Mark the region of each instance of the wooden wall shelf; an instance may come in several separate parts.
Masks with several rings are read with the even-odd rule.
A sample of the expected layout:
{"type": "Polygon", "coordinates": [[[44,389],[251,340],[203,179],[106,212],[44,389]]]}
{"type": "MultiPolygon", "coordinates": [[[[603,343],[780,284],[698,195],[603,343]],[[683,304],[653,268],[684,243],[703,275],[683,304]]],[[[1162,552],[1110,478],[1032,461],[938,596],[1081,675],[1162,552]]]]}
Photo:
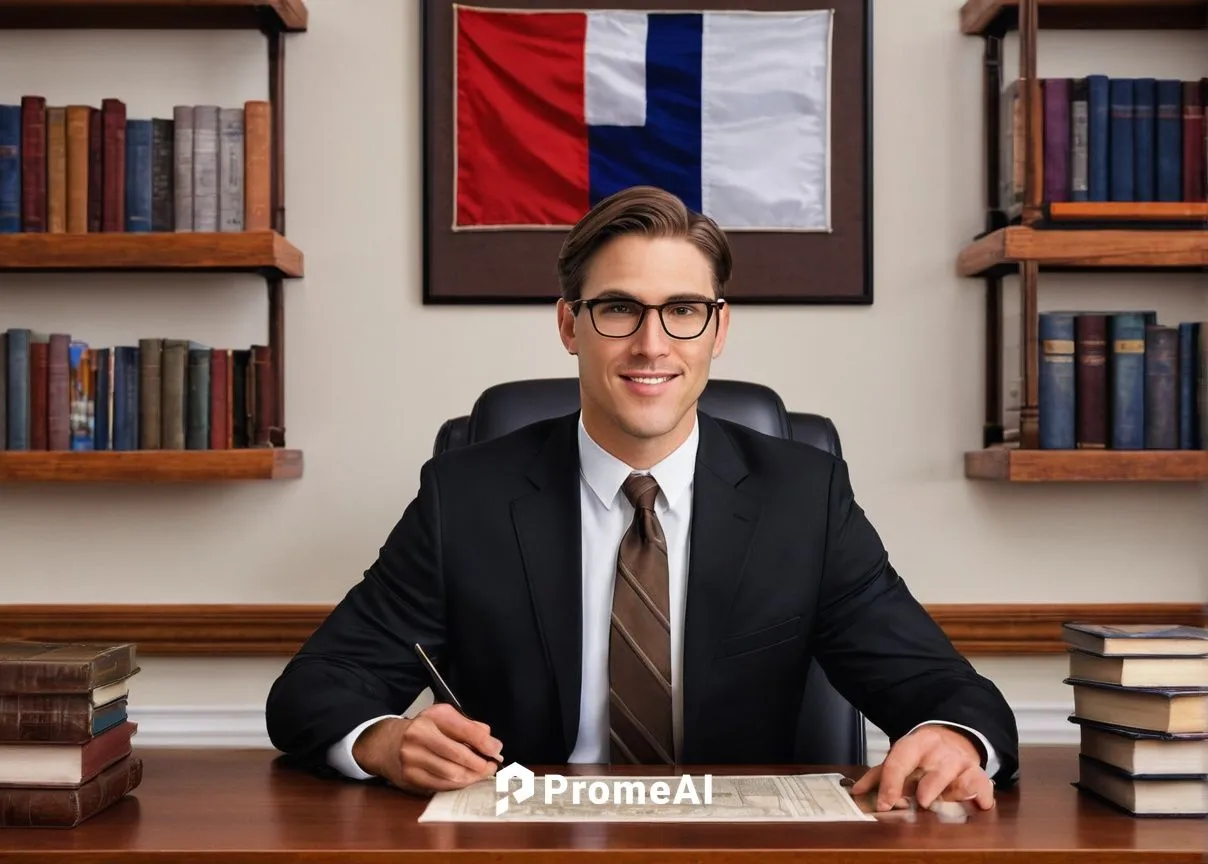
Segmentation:
{"type": "Polygon", "coordinates": [[[1014,440],[1020,452],[992,449],[965,455],[968,477],[1007,480],[1205,480],[1202,456],[1159,454],[1079,454],[1077,460],[1038,451],[1040,442],[1039,371],[1041,362],[1039,285],[1044,272],[1180,274],[1208,275],[1208,206],[1202,202],[1051,202],[1045,201],[1043,79],[1038,72],[1038,36],[1043,29],[1208,29],[1208,0],[965,0],[959,14],[962,32],[980,37],[982,44],[983,232],[959,250],[956,273],[982,281],[985,294],[984,412],[981,437],[983,448],[1010,447],[1005,415],[1004,277],[1018,277],[1019,341],[1018,417],[1014,440]],[[1003,109],[1009,74],[1022,83],[1018,88],[1022,141],[1011,166],[1005,160],[1013,115],[1003,109]],[[1018,31],[1018,68],[1005,64],[1005,35],[1010,29],[1018,31]],[[1017,196],[1012,205],[1003,198],[1004,183],[1015,173],[1017,196]],[[1018,204],[1018,224],[1012,224],[1013,204],[1018,204]]]}
{"type": "Polygon", "coordinates": [[[284,280],[303,276],[303,254],[286,239],[285,180],[285,35],[307,30],[308,13],[304,0],[0,0],[0,29],[41,28],[56,30],[202,29],[219,30],[238,28],[255,30],[265,36],[269,132],[269,230],[233,232],[158,232],[22,233],[0,235],[0,272],[75,273],[119,272],[248,273],[264,279],[268,297],[267,346],[272,392],[257,399],[275,449],[256,452],[222,451],[175,451],[0,454],[0,481],[157,481],[228,479],[274,479],[301,475],[301,453],[286,451],[284,280]]]}
{"type": "MultiPolygon", "coordinates": [[[[0,606],[0,640],[109,642],[134,641],[142,656],[292,656],[331,611],[331,604],[31,604],[0,606]]],[[[989,656],[1054,655],[1067,652],[1060,629],[1063,622],[1076,620],[1121,624],[1205,624],[1207,609],[1203,604],[1182,603],[1045,604],[927,604],[926,609],[963,654],[989,656]]]]}
{"type": "Polygon", "coordinates": [[[123,271],[232,272],[252,273],[271,278],[298,278],[304,274],[302,253],[278,232],[267,231],[211,233],[24,233],[0,234],[0,271],[19,272],[123,271]]]}
{"type": "Polygon", "coordinates": [[[297,479],[304,472],[302,451],[279,448],[250,448],[233,450],[183,450],[87,451],[0,451],[0,483],[43,482],[183,482],[297,479]]]}
{"type": "MultiPolygon", "coordinates": [[[[1038,14],[1038,29],[1202,29],[1208,26],[1208,0],[1040,0],[1038,14]]],[[[960,11],[961,31],[970,35],[1000,34],[1018,27],[1018,0],[966,0],[960,11]]]]}
{"type": "Polygon", "coordinates": [[[1020,263],[1036,261],[1041,270],[1138,270],[1193,271],[1208,268],[1208,229],[1153,230],[1104,228],[1095,230],[1039,228],[1010,226],[986,234],[969,244],[958,254],[957,269],[959,275],[967,277],[1000,276],[1015,272],[1020,263]]]}
{"type": "Polygon", "coordinates": [[[1064,654],[1069,650],[1062,636],[1062,623],[1072,621],[1124,624],[1158,624],[1169,623],[1202,626],[1208,622],[1208,604],[1184,603],[1113,603],[1109,604],[927,604],[926,609],[962,653],[973,655],[1019,655],[1064,654]]]}
{"type": "Polygon", "coordinates": [[[269,32],[303,32],[308,27],[308,11],[303,0],[0,0],[0,29],[120,28],[125,29],[254,29],[269,32]]]}
{"type": "Polygon", "coordinates": [[[1208,480],[1208,451],[1187,450],[1151,451],[1091,450],[1051,450],[1025,449],[1003,446],[965,453],[965,473],[968,478],[1014,482],[1195,482],[1208,480]]]}

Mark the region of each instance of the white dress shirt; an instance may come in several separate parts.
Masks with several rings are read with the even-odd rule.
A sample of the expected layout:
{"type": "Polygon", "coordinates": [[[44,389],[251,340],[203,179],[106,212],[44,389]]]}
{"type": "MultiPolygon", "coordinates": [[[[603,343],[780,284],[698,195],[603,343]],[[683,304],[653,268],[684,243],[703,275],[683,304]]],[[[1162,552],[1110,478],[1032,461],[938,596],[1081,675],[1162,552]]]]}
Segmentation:
{"type": "MultiPolygon", "coordinates": [[[[632,520],[634,509],[620,488],[630,473],[650,473],[660,485],[654,509],[665,534],[668,552],[674,746],[677,762],[682,755],[682,646],[694,471],[699,440],[699,424],[695,424],[686,442],[646,472],[636,472],[603,449],[589,436],[580,418],[579,429],[582,578],[582,683],[580,697],[580,725],[569,763],[608,763],[610,758],[608,727],[608,653],[615,560],[622,536],[632,520]]],[[[369,778],[352,757],[352,746],[360,732],[382,717],[376,717],[362,723],[328,749],[328,764],[356,780],[369,778]]],[[[995,752],[983,734],[959,724],[947,723],[972,733],[982,744],[988,757],[985,771],[992,777],[1000,765],[995,752]]],[[[407,717],[420,713],[423,695],[401,715],[383,715],[407,717]]]]}
{"type": "Polygon", "coordinates": [[[674,744],[676,761],[682,757],[682,649],[692,492],[699,428],[695,422],[688,440],[647,472],[637,472],[601,448],[587,433],[580,418],[579,428],[583,617],[582,638],[582,680],[578,736],[569,763],[605,763],[610,762],[608,658],[613,588],[617,555],[622,537],[632,521],[634,510],[621,488],[631,473],[650,473],[659,485],[654,509],[666,538],[669,572],[669,602],[674,744]]]}

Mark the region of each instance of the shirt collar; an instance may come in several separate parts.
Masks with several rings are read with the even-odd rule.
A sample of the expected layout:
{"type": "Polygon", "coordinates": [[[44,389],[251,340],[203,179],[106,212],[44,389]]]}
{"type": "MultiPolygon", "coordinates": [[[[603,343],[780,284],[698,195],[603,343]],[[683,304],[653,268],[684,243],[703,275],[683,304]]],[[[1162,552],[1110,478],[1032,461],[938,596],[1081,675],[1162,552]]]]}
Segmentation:
{"type": "MultiPolygon", "coordinates": [[[[578,433],[581,474],[605,508],[610,509],[616,501],[624,481],[635,470],[600,447],[587,432],[580,415],[578,433]]],[[[694,416],[693,426],[688,438],[674,451],[646,472],[654,477],[660,488],[660,499],[665,499],[667,507],[673,507],[690,486],[693,478],[699,439],[699,424],[694,416]]]]}

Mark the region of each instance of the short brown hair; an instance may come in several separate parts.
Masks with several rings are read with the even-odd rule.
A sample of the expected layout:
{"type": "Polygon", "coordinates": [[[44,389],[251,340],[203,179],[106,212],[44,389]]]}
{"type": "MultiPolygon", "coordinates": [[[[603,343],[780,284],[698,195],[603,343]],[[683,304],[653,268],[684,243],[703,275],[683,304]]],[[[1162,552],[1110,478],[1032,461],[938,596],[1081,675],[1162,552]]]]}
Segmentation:
{"type": "Polygon", "coordinates": [[[597,251],[614,237],[629,234],[657,237],[683,238],[697,246],[710,262],[716,297],[721,298],[732,271],[732,257],[727,237],[711,218],[691,210],[676,196],[659,188],[648,186],[634,186],[620,191],[602,200],[578,221],[569,233],[562,247],[557,264],[562,296],[568,302],[580,299],[588,265],[597,251]]]}

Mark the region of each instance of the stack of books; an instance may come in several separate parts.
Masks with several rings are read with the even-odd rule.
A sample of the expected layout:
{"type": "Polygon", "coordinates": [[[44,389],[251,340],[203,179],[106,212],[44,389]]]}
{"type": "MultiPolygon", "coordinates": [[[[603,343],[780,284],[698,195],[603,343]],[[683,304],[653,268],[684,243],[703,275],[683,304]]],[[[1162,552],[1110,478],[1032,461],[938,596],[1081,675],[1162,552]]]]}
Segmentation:
{"type": "Polygon", "coordinates": [[[1080,726],[1079,777],[1075,787],[1137,816],[1208,817],[1208,628],[1187,626],[1121,625],[1065,623],[1062,636],[1069,649],[1069,676],[1063,682],[1073,687],[1074,712],[1069,719],[1080,726]]]}
{"type": "Polygon", "coordinates": [[[25,642],[0,642],[0,827],[72,827],[111,807],[142,782],[142,763],[130,743],[137,725],[126,717],[130,678],[139,671],[134,644],[56,644],[25,642]]]}

